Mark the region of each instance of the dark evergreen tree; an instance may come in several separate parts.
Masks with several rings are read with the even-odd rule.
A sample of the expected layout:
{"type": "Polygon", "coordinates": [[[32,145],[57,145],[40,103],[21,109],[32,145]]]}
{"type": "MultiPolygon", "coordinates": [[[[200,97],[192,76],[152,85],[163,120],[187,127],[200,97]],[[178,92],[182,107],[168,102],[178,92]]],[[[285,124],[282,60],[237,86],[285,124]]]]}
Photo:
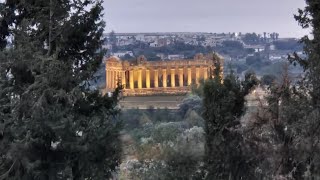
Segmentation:
{"type": "Polygon", "coordinates": [[[119,163],[121,147],[118,138],[120,124],[117,119],[118,110],[116,109],[118,89],[114,92],[113,97],[102,96],[99,91],[89,91],[90,81],[101,62],[103,53],[101,48],[104,23],[102,19],[102,1],[98,0],[73,1],[67,0],[40,0],[26,1],[8,0],[2,5],[0,24],[7,26],[7,31],[0,31],[1,40],[5,44],[8,36],[12,37],[14,47],[0,51],[0,169],[0,179],[95,179],[105,179],[110,177],[112,172],[119,163]]]}
{"type": "Polygon", "coordinates": [[[261,79],[261,84],[264,85],[269,86],[273,84],[271,83],[274,83],[277,79],[278,78],[274,75],[270,74],[265,74],[267,75],[263,75],[261,79]]]}
{"type": "Polygon", "coordinates": [[[304,67],[307,74],[307,80],[309,84],[311,89],[311,94],[314,106],[318,108],[320,107],[320,68],[320,60],[319,62],[320,54],[320,2],[315,0],[306,0],[307,5],[304,10],[299,9],[299,15],[294,16],[296,19],[303,28],[312,28],[312,32],[313,38],[311,39],[307,36],[301,39],[302,43],[305,44],[304,48],[304,52],[307,56],[306,60],[301,58],[295,53],[294,59],[290,58],[293,62],[297,62],[304,67]]]}
{"type": "Polygon", "coordinates": [[[272,87],[270,97],[268,98],[269,104],[269,108],[274,124],[274,130],[276,134],[276,140],[280,141],[282,146],[280,147],[281,159],[279,166],[278,174],[287,176],[291,176],[296,179],[309,179],[313,178],[318,179],[320,176],[319,162],[320,158],[319,154],[320,150],[320,146],[319,142],[320,138],[319,130],[320,124],[320,41],[320,2],[316,0],[306,0],[307,5],[304,10],[299,9],[299,14],[294,17],[303,28],[312,28],[313,39],[309,39],[307,35],[300,40],[304,45],[304,53],[307,55],[305,59],[299,57],[295,52],[293,56],[289,56],[289,60],[294,64],[298,63],[304,68],[305,72],[304,77],[298,84],[294,84],[288,80],[286,75],[283,82],[280,86],[272,87]]]}
{"type": "Polygon", "coordinates": [[[206,144],[206,152],[205,156],[206,166],[208,173],[205,179],[249,179],[253,177],[253,172],[251,167],[251,161],[250,154],[246,154],[243,149],[243,144],[241,135],[234,129],[239,123],[238,119],[245,111],[245,96],[251,91],[254,86],[258,84],[258,81],[253,73],[246,74],[245,81],[241,82],[232,72],[228,75],[227,75],[222,82],[220,63],[216,62],[216,67],[213,73],[214,78],[206,81],[203,88],[204,98],[203,102],[204,110],[203,116],[205,120],[206,144]]]}
{"type": "MultiPolygon", "coordinates": [[[[306,0],[307,5],[304,10],[299,10],[299,14],[294,16],[303,28],[312,28],[312,32],[313,38],[311,39],[306,36],[300,41],[304,44],[304,53],[307,55],[306,58],[301,58],[295,53],[288,58],[294,64],[299,64],[305,69],[304,77],[297,83],[293,83],[290,79],[287,66],[281,82],[282,83],[272,85],[269,90],[270,94],[266,99],[267,100],[266,113],[257,118],[258,123],[262,123],[264,128],[271,127],[266,134],[270,134],[265,137],[257,137],[250,139],[260,146],[260,149],[264,149],[264,153],[256,152],[260,154],[265,154],[265,159],[270,158],[258,165],[265,168],[262,170],[270,175],[265,174],[265,178],[306,179],[319,179],[320,175],[320,155],[320,135],[319,131],[320,123],[320,47],[320,2],[317,0],[306,0]],[[267,150],[263,147],[271,147],[267,150]]],[[[261,125],[254,127],[250,131],[260,131],[261,125]]],[[[258,157],[258,154],[253,155],[258,157]]]]}
{"type": "MultiPolygon", "coordinates": [[[[299,118],[301,119],[300,123],[305,121],[303,128],[304,130],[303,136],[311,147],[306,151],[302,148],[300,152],[302,152],[305,158],[304,161],[305,171],[310,173],[310,176],[314,178],[320,178],[320,166],[319,162],[320,158],[319,154],[320,152],[320,136],[319,132],[320,122],[320,2],[316,0],[306,0],[307,5],[304,10],[299,10],[299,15],[295,16],[296,19],[300,24],[303,28],[312,28],[312,34],[314,38],[310,39],[306,36],[301,40],[304,45],[304,52],[307,56],[307,58],[303,59],[299,57],[295,54],[295,62],[297,62],[304,67],[306,72],[306,76],[305,80],[303,84],[305,88],[300,88],[308,90],[301,92],[306,95],[306,91],[308,98],[310,94],[311,101],[309,105],[304,103],[302,103],[306,105],[303,109],[305,114],[304,118],[299,118]]],[[[298,154],[298,157],[301,157],[301,154],[298,154]]],[[[301,158],[300,161],[296,161],[301,163],[301,158]]]]}

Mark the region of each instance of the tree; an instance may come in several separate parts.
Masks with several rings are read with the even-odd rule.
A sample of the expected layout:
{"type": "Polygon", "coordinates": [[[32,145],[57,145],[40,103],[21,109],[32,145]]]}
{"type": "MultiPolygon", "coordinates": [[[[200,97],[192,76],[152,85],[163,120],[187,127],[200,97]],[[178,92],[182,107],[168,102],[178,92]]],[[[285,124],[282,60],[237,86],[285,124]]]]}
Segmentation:
{"type": "Polygon", "coordinates": [[[228,54],[232,57],[235,57],[236,58],[240,56],[245,56],[246,53],[242,43],[238,41],[231,41],[227,40],[229,41],[224,41],[222,44],[222,46],[219,50],[224,53],[227,54],[228,54]]]}
{"type": "MultiPolygon", "coordinates": [[[[303,28],[307,28],[312,27],[312,31],[313,39],[308,38],[308,36],[303,37],[301,41],[304,45],[304,53],[306,54],[306,58],[304,59],[300,57],[295,53],[288,58],[294,64],[298,63],[305,69],[305,78],[298,84],[298,88],[294,87],[290,89],[290,97],[297,102],[288,108],[297,109],[294,111],[288,111],[283,117],[284,120],[292,124],[290,133],[296,129],[301,130],[299,136],[302,138],[293,139],[293,143],[290,145],[292,150],[297,144],[300,145],[295,154],[291,158],[291,162],[287,163],[287,172],[293,169],[297,169],[295,175],[298,179],[303,177],[314,178],[319,178],[320,174],[319,155],[320,150],[319,145],[320,134],[318,129],[320,126],[320,76],[320,63],[319,59],[320,55],[320,5],[318,0],[306,0],[306,5],[305,9],[299,9],[299,14],[294,16],[295,18],[303,28]],[[307,150],[304,146],[308,146],[307,150]],[[294,124],[300,124],[297,126],[294,124]]],[[[294,134],[289,134],[289,138],[295,138],[294,134]]]]}
{"type": "MultiPolygon", "coordinates": [[[[254,128],[259,129],[270,127],[268,132],[263,132],[270,135],[268,137],[260,138],[260,147],[262,150],[265,147],[270,147],[270,149],[264,151],[260,151],[259,154],[266,154],[264,158],[276,155],[274,158],[270,158],[267,162],[263,162],[260,164],[269,164],[264,171],[271,169],[272,176],[266,178],[306,179],[319,179],[320,175],[320,165],[319,161],[320,143],[320,133],[319,135],[320,119],[320,63],[319,59],[320,55],[320,5],[318,0],[306,0],[306,6],[304,10],[299,9],[299,14],[294,17],[303,28],[312,27],[313,38],[311,40],[306,36],[300,40],[304,45],[304,51],[306,58],[299,57],[297,53],[289,56],[289,60],[294,64],[299,64],[305,69],[304,77],[297,83],[291,82],[288,73],[288,67],[286,67],[281,82],[270,87],[270,94],[266,97],[267,102],[266,111],[262,116],[258,116],[256,124],[260,124],[254,128]]],[[[257,136],[251,139],[257,144],[259,143],[256,139],[257,136]]],[[[249,131],[256,131],[252,127],[249,131]]]]}
{"type": "Polygon", "coordinates": [[[246,65],[251,66],[258,68],[261,68],[263,62],[263,58],[261,54],[260,53],[256,53],[252,56],[248,56],[246,59],[246,65]]]}
{"type": "Polygon", "coordinates": [[[225,48],[235,49],[238,50],[242,50],[244,49],[243,44],[242,44],[238,41],[233,41],[227,40],[229,41],[223,41],[223,43],[222,43],[225,48]]]}
{"type": "Polygon", "coordinates": [[[277,78],[275,77],[277,76],[270,74],[266,74],[268,75],[263,75],[263,77],[261,79],[261,84],[264,85],[268,85],[268,86],[275,82],[277,78]]]}
{"type": "Polygon", "coordinates": [[[131,60],[135,58],[129,54],[125,54],[122,58],[122,60],[131,60]]]}
{"type": "Polygon", "coordinates": [[[220,64],[216,62],[216,69],[214,73],[214,78],[206,81],[203,88],[204,96],[203,104],[204,108],[203,118],[205,119],[206,146],[205,158],[206,164],[206,168],[208,172],[206,179],[249,179],[253,177],[253,172],[250,168],[251,164],[250,158],[244,154],[244,150],[242,146],[242,138],[234,129],[239,122],[238,119],[245,111],[245,97],[258,82],[254,74],[252,73],[246,74],[245,81],[241,82],[238,80],[232,72],[224,78],[223,83],[220,74],[220,64]]]}
{"type": "Polygon", "coordinates": [[[279,40],[272,43],[275,45],[276,49],[282,50],[286,50],[301,51],[303,49],[302,44],[300,44],[298,40],[294,39],[291,39],[287,40],[279,40]]]}
{"type": "Polygon", "coordinates": [[[188,111],[190,110],[194,110],[199,113],[200,112],[202,108],[201,103],[202,103],[202,99],[198,96],[196,95],[193,95],[189,96],[187,98],[183,99],[183,101],[179,106],[179,113],[183,116],[185,116],[188,111]]]}
{"type": "Polygon", "coordinates": [[[242,39],[243,40],[245,44],[254,45],[259,44],[260,40],[257,34],[255,33],[246,33],[242,39]]]}
{"type": "Polygon", "coordinates": [[[114,31],[112,30],[109,35],[109,41],[112,46],[112,51],[115,52],[118,50],[117,43],[117,38],[114,31]]]}
{"type": "Polygon", "coordinates": [[[307,36],[301,39],[302,43],[306,45],[304,47],[304,51],[306,54],[307,58],[305,59],[300,58],[297,54],[294,54],[294,58],[289,58],[293,62],[297,62],[304,67],[305,71],[307,71],[307,78],[308,76],[307,82],[312,85],[311,92],[312,100],[314,107],[320,107],[320,75],[319,77],[320,71],[319,72],[320,64],[319,60],[320,52],[320,15],[319,2],[315,0],[306,0],[307,5],[304,10],[299,9],[299,15],[296,15],[295,18],[303,28],[307,28],[312,27],[313,29],[312,33],[313,35],[313,39],[311,39],[307,36]]]}
{"type": "MultiPolygon", "coordinates": [[[[3,15],[0,14],[0,35],[1,33],[0,40],[0,50],[6,47],[7,43],[6,38],[9,34],[8,27],[9,29],[8,24],[8,20],[10,23],[11,19],[11,18],[4,19],[3,15]]],[[[0,3],[0,10],[1,12],[4,11],[4,3],[0,3]]]]}
{"type": "Polygon", "coordinates": [[[101,48],[104,24],[102,20],[102,1],[71,1],[67,0],[59,1],[55,0],[45,1],[23,1],[7,0],[1,12],[0,24],[7,23],[8,31],[0,32],[2,40],[6,41],[8,36],[13,36],[13,48],[0,50],[0,155],[0,179],[105,179],[111,176],[112,172],[118,164],[120,155],[120,143],[118,139],[119,125],[117,118],[118,110],[116,110],[118,89],[114,92],[114,96],[110,98],[102,95],[97,91],[89,91],[89,81],[99,66],[103,55],[101,48]],[[13,21],[6,21],[12,17],[13,21]]]}
{"type": "Polygon", "coordinates": [[[246,63],[247,65],[251,65],[257,63],[261,63],[261,59],[259,55],[256,55],[252,56],[248,56],[246,59],[246,63]]]}

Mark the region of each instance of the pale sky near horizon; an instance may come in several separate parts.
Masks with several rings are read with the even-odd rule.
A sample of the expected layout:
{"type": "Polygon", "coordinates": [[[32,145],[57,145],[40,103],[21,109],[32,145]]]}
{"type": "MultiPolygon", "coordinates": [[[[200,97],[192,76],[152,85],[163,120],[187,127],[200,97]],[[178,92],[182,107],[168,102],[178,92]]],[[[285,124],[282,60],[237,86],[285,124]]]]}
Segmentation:
{"type": "Polygon", "coordinates": [[[302,29],[294,19],[293,15],[297,13],[298,8],[304,8],[305,4],[305,0],[196,0],[109,0],[105,0],[104,4],[105,12],[105,20],[107,24],[106,31],[108,32],[112,30],[116,32],[211,32],[215,33],[242,32],[255,32],[259,33],[266,32],[276,32],[280,33],[280,37],[301,37],[309,32],[302,29]]]}

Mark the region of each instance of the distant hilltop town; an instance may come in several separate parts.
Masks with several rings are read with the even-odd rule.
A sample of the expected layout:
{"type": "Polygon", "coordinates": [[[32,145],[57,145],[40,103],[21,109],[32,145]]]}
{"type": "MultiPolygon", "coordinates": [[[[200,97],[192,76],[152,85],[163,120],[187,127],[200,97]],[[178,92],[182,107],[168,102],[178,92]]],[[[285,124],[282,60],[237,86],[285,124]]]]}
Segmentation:
{"type": "MultiPolygon", "coordinates": [[[[238,40],[240,41],[248,35],[252,36],[246,38],[252,38],[253,41],[258,40],[254,38],[263,39],[265,42],[271,42],[279,39],[279,33],[266,33],[262,34],[250,33],[245,34],[239,33],[203,33],[199,32],[194,33],[190,32],[172,33],[116,33],[112,32],[104,35],[107,40],[108,45],[112,45],[113,37],[114,36],[118,39],[114,42],[117,46],[121,46],[130,45],[140,42],[146,43],[150,45],[150,47],[161,47],[169,45],[174,43],[178,41],[183,42],[190,45],[213,46],[221,45],[222,42],[230,40],[238,40]]],[[[250,41],[250,39],[247,40],[250,41]]]]}
{"type": "Polygon", "coordinates": [[[269,52],[274,51],[274,54],[271,53],[270,60],[275,60],[283,58],[287,53],[287,51],[295,51],[299,50],[298,40],[294,38],[281,38],[279,34],[275,32],[269,33],[265,32],[260,34],[256,33],[207,33],[195,32],[157,33],[118,33],[113,32],[104,34],[104,43],[103,47],[108,50],[107,56],[116,56],[123,59],[133,59],[141,55],[145,55],[150,60],[163,60],[186,59],[190,59],[200,52],[205,53],[216,51],[228,59],[244,59],[249,56],[253,56],[255,53],[267,50],[269,52]]]}

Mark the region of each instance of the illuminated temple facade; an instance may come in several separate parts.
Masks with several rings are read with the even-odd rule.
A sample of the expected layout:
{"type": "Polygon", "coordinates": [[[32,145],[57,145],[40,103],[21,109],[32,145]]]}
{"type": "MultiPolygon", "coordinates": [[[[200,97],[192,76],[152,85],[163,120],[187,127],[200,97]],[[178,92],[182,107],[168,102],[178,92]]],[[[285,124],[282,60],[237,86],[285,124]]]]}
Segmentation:
{"type": "Polygon", "coordinates": [[[111,57],[106,60],[106,92],[112,92],[119,86],[123,86],[123,95],[126,96],[150,95],[163,94],[181,94],[191,92],[191,85],[193,84],[198,85],[200,79],[206,79],[210,77],[215,67],[216,62],[220,62],[220,67],[223,68],[223,58],[217,54],[213,54],[205,56],[201,54],[197,54],[194,59],[186,60],[188,59],[180,60],[156,61],[149,61],[143,56],[138,57],[136,61],[123,61],[116,57],[111,57]]]}

